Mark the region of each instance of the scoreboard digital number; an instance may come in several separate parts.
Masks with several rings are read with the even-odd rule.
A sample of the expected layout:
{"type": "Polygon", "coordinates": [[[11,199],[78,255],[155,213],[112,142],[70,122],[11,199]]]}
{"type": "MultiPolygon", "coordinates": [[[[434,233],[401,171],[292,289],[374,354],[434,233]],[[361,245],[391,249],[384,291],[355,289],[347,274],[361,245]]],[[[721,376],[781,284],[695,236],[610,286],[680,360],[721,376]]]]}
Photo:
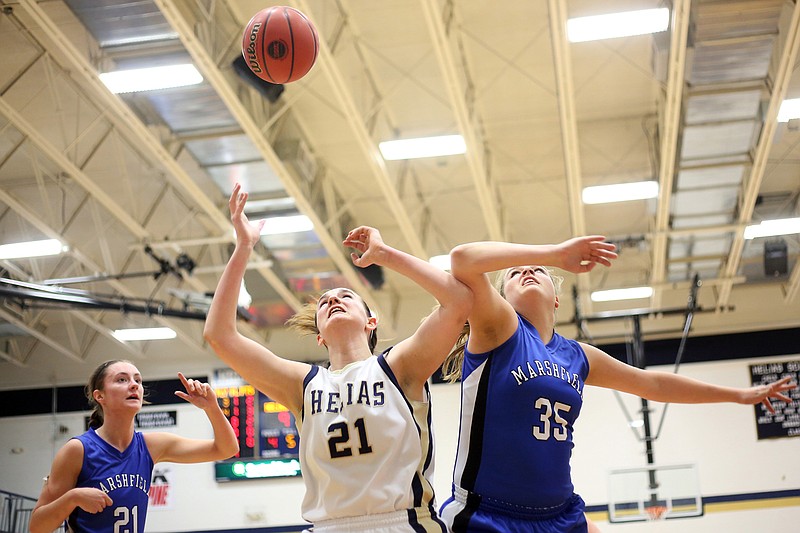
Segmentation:
{"type": "Polygon", "coordinates": [[[228,371],[226,378],[215,385],[215,390],[221,409],[232,426],[239,442],[240,450],[235,458],[215,463],[215,476],[217,481],[226,481],[294,476],[300,476],[299,451],[299,434],[296,427],[294,415],[283,405],[269,398],[250,385],[236,382],[228,371]]]}
{"type": "MultiPolygon", "coordinates": [[[[772,399],[771,402],[775,410],[774,414],[769,412],[762,404],[755,404],[755,412],[758,440],[779,437],[800,437],[800,389],[796,388],[783,393],[792,400],[788,402],[772,399]]],[[[766,384],[787,377],[791,377],[791,381],[797,383],[800,378],[800,361],[789,361],[785,362],[770,363],[750,365],[751,381],[754,386],[766,384]]]]}
{"type": "Polygon", "coordinates": [[[220,387],[215,390],[221,409],[231,425],[238,440],[240,449],[237,458],[255,458],[256,424],[255,412],[257,391],[251,385],[242,385],[240,386],[220,387]]]}

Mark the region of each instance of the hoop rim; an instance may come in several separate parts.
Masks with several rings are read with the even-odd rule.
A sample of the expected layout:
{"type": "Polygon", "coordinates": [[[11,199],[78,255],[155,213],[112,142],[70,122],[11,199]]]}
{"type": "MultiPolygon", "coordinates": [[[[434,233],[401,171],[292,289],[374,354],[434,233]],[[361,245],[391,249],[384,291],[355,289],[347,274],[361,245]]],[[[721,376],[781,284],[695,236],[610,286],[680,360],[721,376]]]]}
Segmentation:
{"type": "Polygon", "coordinates": [[[668,509],[666,506],[657,505],[653,505],[646,508],[645,510],[647,514],[648,521],[657,521],[664,520],[666,513],[668,509]]]}

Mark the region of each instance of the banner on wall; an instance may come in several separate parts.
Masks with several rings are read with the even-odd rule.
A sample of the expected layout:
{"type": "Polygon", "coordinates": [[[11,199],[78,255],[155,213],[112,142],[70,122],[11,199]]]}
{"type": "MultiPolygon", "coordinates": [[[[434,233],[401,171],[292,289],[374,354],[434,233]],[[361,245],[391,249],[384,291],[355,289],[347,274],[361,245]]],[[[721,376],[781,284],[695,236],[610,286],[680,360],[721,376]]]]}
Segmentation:
{"type": "MultiPolygon", "coordinates": [[[[789,403],[773,399],[771,401],[776,413],[772,413],[761,404],[755,405],[755,412],[758,440],[781,437],[800,437],[800,389],[796,388],[784,393],[792,399],[789,403]]],[[[800,378],[800,360],[792,361],[758,364],[750,365],[751,383],[755,386],[766,384],[788,376],[796,384],[800,378]]]]}
{"type": "MultiPolygon", "coordinates": [[[[154,411],[140,412],[135,415],[134,422],[134,428],[137,430],[146,429],[169,428],[177,426],[177,411],[172,410],[170,411],[154,411]]],[[[89,429],[90,416],[84,416],[84,431],[89,429]]]]}
{"type": "Polygon", "coordinates": [[[174,427],[177,427],[177,411],[173,410],[169,411],[146,411],[140,412],[135,415],[135,429],[148,429],[174,427]]]}
{"type": "Polygon", "coordinates": [[[172,494],[173,488],[173,471],[171,465],[159,465],[154,467],[149,493],[149,509],[171,509],[173,505],[173,498],[172,494]]]}

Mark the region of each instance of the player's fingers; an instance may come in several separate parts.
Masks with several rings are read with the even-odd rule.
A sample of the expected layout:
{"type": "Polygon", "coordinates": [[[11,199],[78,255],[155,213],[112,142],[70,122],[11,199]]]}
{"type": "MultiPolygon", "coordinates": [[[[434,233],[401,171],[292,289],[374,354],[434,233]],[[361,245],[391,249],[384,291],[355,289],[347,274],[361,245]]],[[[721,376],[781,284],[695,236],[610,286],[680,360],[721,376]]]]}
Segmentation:
{"type": "Polygon", "coordinates": [[[775,413],[775,410],[772,405],[769,399],[767,398],[766,398],[761,402],[768,411],[773,414],[775,413]]]}

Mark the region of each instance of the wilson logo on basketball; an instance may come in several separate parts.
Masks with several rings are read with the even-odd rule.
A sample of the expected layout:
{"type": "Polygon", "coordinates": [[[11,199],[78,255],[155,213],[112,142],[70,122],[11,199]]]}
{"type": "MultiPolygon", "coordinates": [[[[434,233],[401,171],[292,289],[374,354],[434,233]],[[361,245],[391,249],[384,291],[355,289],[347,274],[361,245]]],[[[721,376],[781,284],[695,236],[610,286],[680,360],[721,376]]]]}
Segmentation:
{"type": "Polygon", "coordinates": [[[260,26],[261,28],[261,23],[255,23],[250,32],[248,44],[245,51],[249,66],[254,72],[262,73],[262,70],[257,59],[255,47],[255,42],[257,39],[260,26]]]}
{"type": "Polygon", "coordinates": [[[249,21],[242,34],[242,54],[251,71],[260,79],[273,84],[284,84],[299,80],[309,72],[316,60],[319,50],[319,37],[313,23],[302,13],[288,6],[272,6],[256,13],[249,21]]]}
{"type": "Polygon", "coordinates": [[[287,54],[288,48],[285,42],[279,40],[275,40],[270,42],[267,48],[267,53],[272,59],[281,60],[285,58],[287,54]]]}

